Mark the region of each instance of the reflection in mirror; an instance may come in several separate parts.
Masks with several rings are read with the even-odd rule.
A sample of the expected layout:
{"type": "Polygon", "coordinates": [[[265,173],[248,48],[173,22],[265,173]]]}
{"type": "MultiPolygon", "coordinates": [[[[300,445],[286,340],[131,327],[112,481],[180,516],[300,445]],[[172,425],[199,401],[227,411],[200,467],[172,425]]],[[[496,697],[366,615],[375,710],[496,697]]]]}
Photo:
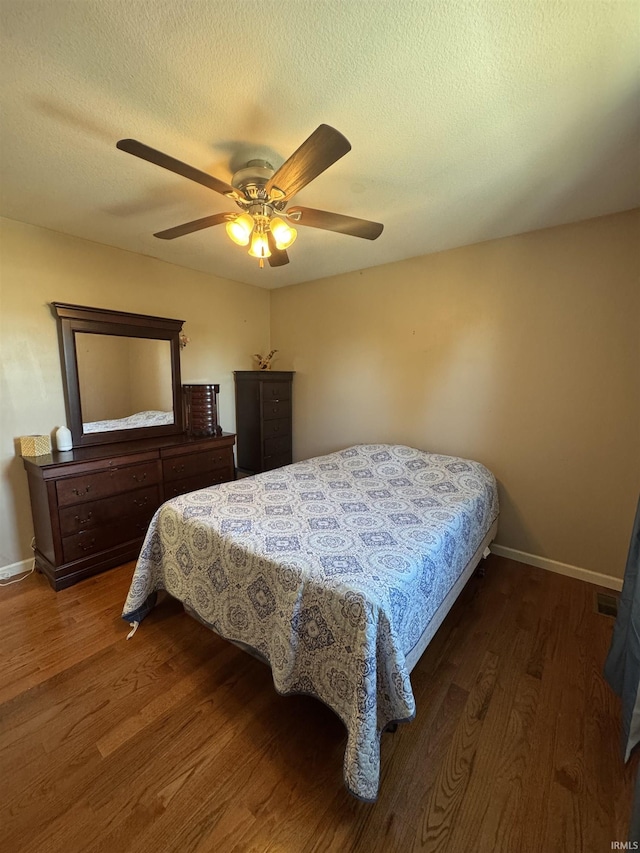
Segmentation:
{"type": "Polygon", "coordinates": [[[76,331],[75,338],[78,378],[84,434],[174,423],[171,344],[168,340],[88,333],[76,331]]]}

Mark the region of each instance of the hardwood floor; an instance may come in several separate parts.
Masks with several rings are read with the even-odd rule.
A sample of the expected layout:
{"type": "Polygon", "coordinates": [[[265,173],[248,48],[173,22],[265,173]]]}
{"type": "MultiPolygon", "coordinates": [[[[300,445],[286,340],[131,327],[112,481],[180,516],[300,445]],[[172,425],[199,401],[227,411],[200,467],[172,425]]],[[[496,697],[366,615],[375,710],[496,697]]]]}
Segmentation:
{"type": "Polygon", "coordinates": [[[127,627],[119,617],[133,568],[132,563],[55,594],[40,575],[0,591],[0,846],[6,853],[100,851],[205,851],[209,853],[395,852],[444,851],[566,853],[611,850],[611,841],[625,841],[636,761],[624,768],[619,749],[619,702],[601,676],[614,620],[594,612],[594,586],[491,556],[485,579],[472,578],[411,676],[418,708],[416,720],[383,737],[381,791],[375,805],[361,803],[346,793],[341,778],[345,736],[341,722],[320,703],[305,697],[278,697],[267,668],[186,616],[176,602],[166,598],[127,643],[127,627]]]}

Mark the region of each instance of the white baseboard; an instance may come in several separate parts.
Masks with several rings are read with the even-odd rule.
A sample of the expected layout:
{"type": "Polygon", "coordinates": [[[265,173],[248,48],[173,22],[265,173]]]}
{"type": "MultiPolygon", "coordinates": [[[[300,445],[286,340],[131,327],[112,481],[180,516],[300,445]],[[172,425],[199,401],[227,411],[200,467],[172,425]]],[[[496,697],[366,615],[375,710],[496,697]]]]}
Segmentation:
{"type": "Polygon", "coordinates": [[[13,564],[0,567],[0,580],[6,579],[19,574],[29,571],[33,565],[33,557],[13,564]]]}
{"type": "MultiPolygon", "coordinates": [[[[623,583],[622,579],[617,578],[590,570],[541,557],[514,549],[499,545],[494,542],[490,547],[491,552],[509,559],[563,575],[579,579],[593,584],[620,591],[623,583]]],[[[0,568],[0,580],[29,571],[33,564],[33,557],[0,568]]]]}
{"type": "Polygon", "coordinates": [[[490,547],[491,552],[518,562],[525,563],[549,571],[578,579],[597,585],[620,591],[623,583],[622,579],[617,578],[573,565],[563,563],[499,545],[494,542],[490,547]]]}

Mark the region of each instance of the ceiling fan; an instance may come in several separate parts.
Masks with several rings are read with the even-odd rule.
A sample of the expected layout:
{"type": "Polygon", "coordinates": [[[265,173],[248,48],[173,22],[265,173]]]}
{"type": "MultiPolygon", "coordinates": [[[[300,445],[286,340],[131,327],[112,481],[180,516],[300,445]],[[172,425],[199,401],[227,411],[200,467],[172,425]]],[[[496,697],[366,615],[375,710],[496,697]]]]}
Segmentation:
{"type": "Polygon", "coordinates": [[[251,160],[233,175],[230,184],[133,139],[122,139],[117,142],[117,148],[203,185],[233,200],[242,212],[218,213],[153,234],[160,239],[172,239],[219,224],[225,224],[229,237],[238,245],[250,245],[249,255],[259,259],[261,269],[266,258],[270,266],[275,267],[290,263],[286,250],[296,240],[297,232],[286,220],[301,225],[373,240],[382,233],[383,224],[331,212],[304,207],[285,208],[295,194],[352,149],[344,135],[322,123],[276,171],[266,160],[251,160]]]}

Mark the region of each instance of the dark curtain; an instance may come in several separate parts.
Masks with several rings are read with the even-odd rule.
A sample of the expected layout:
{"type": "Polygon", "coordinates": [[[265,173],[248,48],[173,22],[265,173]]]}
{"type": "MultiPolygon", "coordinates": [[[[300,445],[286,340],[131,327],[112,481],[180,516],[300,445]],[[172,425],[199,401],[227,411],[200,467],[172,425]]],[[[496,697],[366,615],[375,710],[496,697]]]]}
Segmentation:
{"type": "MultiPolygon", "coordinates": [[[[618,613],[611,644],[605,665],[604,676],[622,700],[622,748],[625,762],[640,739],[640,504],[639,499],[628,555],[622,592],[619,600],[618,613]]],[[[640,793],[639,780],[637,777],[629,840],[640,842],[640,793]]]]}

